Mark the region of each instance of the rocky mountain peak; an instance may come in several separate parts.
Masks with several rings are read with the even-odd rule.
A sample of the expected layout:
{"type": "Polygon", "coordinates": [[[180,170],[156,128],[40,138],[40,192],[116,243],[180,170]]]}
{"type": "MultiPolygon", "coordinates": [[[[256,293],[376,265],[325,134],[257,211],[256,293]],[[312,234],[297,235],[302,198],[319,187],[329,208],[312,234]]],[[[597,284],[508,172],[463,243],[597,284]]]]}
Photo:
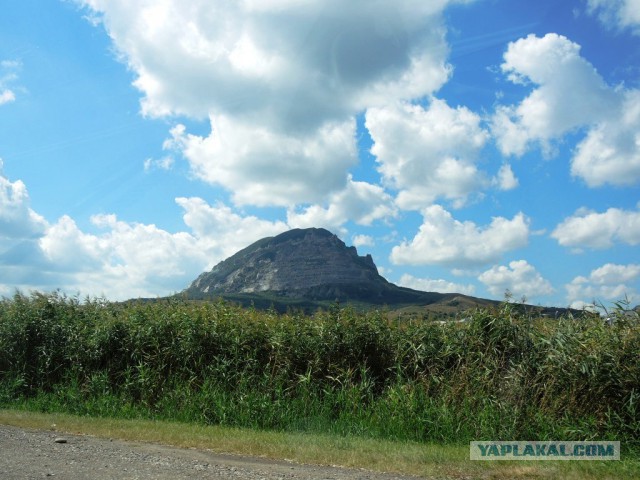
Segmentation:
{"type": "MultiPolygon", "coordinates": [[[[348,246],[334,234],[322,228],[291,229],[277,236],[261,239],[214,266],[212,270],[201,274],[181,295],[189,299],[212,299],[220,297],[259,308],[276,308],[283,312],[292,307],[311,312],[319,308],[325,308],[336,300],[366,307],[394,306],[401,311],[413,312],[422,315],[427,311],[449,315],[473,308],[495,307],[500,302],[453,293],[423,292],[392,284],[379,275],[371,255],[360,256],[354,246],[348,246]]],[[[569,310],[522,305],[521,308],[534,310],[541,315],[558,317],[569,310]]],[[[572,315],[580,315],[579,311],[572,310],[572,315]]]]}
{"type": "Polygon", "coordinates": [[[379,296],[389,284],[378,272],[371,255],[360,256],[355,247],[349,247],[333,233],[321,228],[292,229],[274,237],[269,237],[258,241],[218,264],[209,272],[202,273],[186,290],[187,295],[195,298],[215,294],[274,292],[280,295],[310,298],[350,298],[354,295],[379,296]]]}

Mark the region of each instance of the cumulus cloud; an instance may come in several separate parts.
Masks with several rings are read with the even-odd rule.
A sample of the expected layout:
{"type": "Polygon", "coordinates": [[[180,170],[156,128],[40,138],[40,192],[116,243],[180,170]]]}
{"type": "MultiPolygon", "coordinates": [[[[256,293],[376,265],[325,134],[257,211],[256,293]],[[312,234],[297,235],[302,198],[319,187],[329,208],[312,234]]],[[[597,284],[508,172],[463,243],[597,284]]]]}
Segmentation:
{"type": "Polygon", "coordinates": [[[3,175],[2,168],[2,161],[0,158],[0,291],[9,294],[16,288],[33,283],[46,284],[48,275],[46,269],[47,261],[39,247],[39,241],[46,233],[49,227],[48,222],[31,208],[28,191],[24,183],[20,180],[12,181],[3,175]]]}
{"type": "MultiPolygon", "coordinates": [[[[66,215],[51,224],[31,209],[27,189],[23,182],[10,180],[0,174],[0,291],[9,294],[11,289],[23,287],[45,290],[55,288],[91,295],[103,295],[114,300],[165,295],[182,289],[199,274],[248,245],[262,238],[279,234],[292,227],[283,221],[267,221],[251,215],[243,215],[223,203],[212,205],[197,197],[180,197],[175,201],[183,210],[183,218],[187,231],[169,232],[149,224],[122,221],[114,215],[96,215],[90,218],[98,233],[83,232],[72,218],[66,215]]],[[[331,226],[340,226],[350,218],[364,225],[396,214],[393,200],[381,187],[349,179],[345,190],[335,193],[327,207],[310,207],[299,213],[289,212],[290,221],[295,226],[317,225],[323,221],[331,226]]],[[[360,244],[367,244],[373,239],[363,236],[356,239],[360,244]]]]}
{"type": "Polygon", "coordinates": [[[12,182],[4,176],[2,171],[3,163],[0,158],[0,243],[4,239],[29,239],[36,238],[43,234],[48,225],[44,218],[31,209],[29,195],[25,184],[20,180],[12,182]]]}
{"type": "Polygon", "coordinates": [[[31,209],[27,189],[23,182],[6,179],[0,169],[0,294],[9,295],[15,288],[48,290],[58,288],[71,293],[79,292],[83,295],[103,295],[112,300],[165,295],[181,290],[200,273],[254,241],[286,231],[289,227],[283,222],[271,222],[252,216],[242,216],[224,204],[210,205],[198,197],[175,199],[184,211],[183,220],[190,231],[169,232],[150,224],[125,222],[112,215],[96,215],[90,218],[98,233],[88,233],[81,230],[73,219],[66,215],[51,224],[31,209]]]}
{"type": "Polygon", "coordinates": [[[511,261],[508,266],[494,266],[481,274],[478,278],[482,283],[486,285],[490,293],[495,296],[502,295],[508,290],[516,297],[524,297],[530,299],[541,296],[552,294],[554,290],[550,282],[543,278],[541,274],[531,265],[525,260],[511,261]]]}
{"type": "Polygon", "coordinates": [[[612,29],[621,30],[628,29],[636,35],[640,35],[640,0],[587,0],[587,11],[591,14],[597,15],[604,25],[612,29]]]}
{"type": "Polygon", "coordinates": [[[182,289],[199,274],[243,247],[263,237],[280,233],[288,228],[283,222],[268,222],[252,216],[243,217],[222,204],[211,206],[198,197],[175,199],[184,211],[184,221],[191,231],[171,233],[149,224],[123,222],[114,215],[96,215],[91,218],[92,223],[102,232],[90,234],[81,231],[70,217],[64,216],[48,229],[39,241],[40,248],[47,262],[46,267],[52,275],[51,283],[68,291],[78,291],[84,294],[101,295],[118,300],[139,297],[152,297],[169,294],[182,289]]]}
{"type": "Polygon", "coordinates": [[[453,218],[451,214],[438,205],[434,205],[423,210],[423,222],[416,236],[409,242],[405,241],[392,249],[391,259],[394,264],[427,265],[441,265],[459,268],[466,268],[495,262],[506,252],[523,247],[527,244],[529,235],[529,220],[520,212],[510,220],[503,217],[494,217],[489,225],[479,226],[470,221],[461,222],[453,218]]]}
{"type": "Polygon", "coordinates": [[[513,83],[534,86],[533,91],[517,105],[498,106],[492,120],[492,130],[499,148],[504,155],[520,156],[533,146],[540,145],[546,154],[552,153],[554,141],[561,139],[565,134],[586,128],[586,137],[578,144],[571,162],[571,174],[581,178],[592,188],[606,184],[619,185],[632,185],[640,182],[640,91],[607,85],[595,69],[580,53],[580,46],[561,35],[550,33],[541,38],[534,35],[509,43],[501,69],[513,83]]]}
{"type": "Polygon", "coordinates": [[[46,233],[39,239],[39,245],[47,260],[60,271],[69,271],[74,272],[89,271],[99,268],[108,254],[109,246],[107,241],[96,236],[83,233],[78,227],[74,220],[65,215],[47,229],[46,233]]]}
{"type": "MultiPolygon", "coordinates": [[[[75,0],[88,9],[93,21],[104,26],[120,56],[135,75],[134,85],[142,92],[142,113],[161,117],[177,114],[210,119],[211,133],[206,136],[192,136],[182,129],[180,147],[197,177],[230,190],[235,204],[288,206],[325,201],[327,196],[345,188],[348,169],[355,164],[355,116],[370,107],[423,97],[436,91],[449,79],[451,68],[446,61],[448,50],[442,14],[447,5],[469,1],[458,0],[378,2],[329,0],[260,2],[251,0],[239,2],[196,0],[186,4],[178,0],[127,2],[120,0],[75,0]]],[[[450,162],[441,174],[446,177],[470,174],[468,166],[450,162]]]]}
{"type": "Polygon", "coordinates": [[[586,137],[577,147],[575,155],[572,161],[571,170],[572,175],[582,178],[591,187],[597,187],[607,184],[619,186],[627,186],[637,184],[640,180],[640,90],[633,90],[622,93],[623,100],[621,108],[617,116],[601,122],[591,129],[586,137]]]}
{"type": "Polygon", "coordinates": [[[578,276],[565,286],[569,303],[576,308],[596,302],[598,304],[607,301],[619,301],[626,298],[631,302],[636,303],[640,297],[637,291],[637,282],[640,277],[640,264],[623,265],[608,263],[590,272],[589,277],[578,276]],[[636,282],[634,286],[631,282],[636,282]]]}
{"type": "Polygon", "coordinates": [[[135,84],[143,94],[143,109],[146,114],[163,116],[172,113],[204,117],[213,113],[239,117],[266,125],[274,125],[288,130],[318,126],[329,120],[338,121],[374,103],[392,98],[416,98],[437,90],[448,79],[449,69],[445,61],[447,50],[440,14],[449,1],[427,2],[404,0],[391,4],[384,2],[355,2],[346,4],[337,0],[259,2],[255,1],[231,2],[196,0],[187,5],[178,0],[127,2],[120,0],[77,0],[79,4],[89,7],[96,18],[100,19],[121,55],[137,76],[135,84]]]}
{"type": "Polygon", "coordinates": [[[618,95],[604,81],[591,64],[580,55],[580,46],[561,35],[550,33],[541,38],[532,34],[509,44],[501,69],[513,83],[537,86],[519,105],[499,106],[493,118],[492,131],[503,154],[520,156],[533,144],[538,143],[548,150],[551,141],[574,129],[614,116],[620,103],[618,95]]]}
{"type": "Polygon", "coordinates": [[[46,232],[49,226],[46,220],[31,208],[28,191],[24,183],[20,180],[12,181],[4,176],[2,169],[2,161],[0,158],[0,295],[10,295],[15,289],[25,285],[31,285],[35,282],[42,284],[47,282],[47,272],[42,268],[47,262],[38,245],[39,240],[46,232]]]}
{"type": "Polygon", "coordinates": [[[488,133],[480,125],[480,117],[464,107],[451,108],[445,101],[433,98],[427,108],[406,103],[367,110],[365,124],[374,142],[371,151],[376,157],[383,180],[390,186],[399,190],[397,202],[402,209],[419,209],[429,205],[439,198],[452,200],[460,207],[470,194],[487,185],[488,181],[485,174],[479,171],[475,163],[479,153],[488,138],[488,133]]]}
{"type": "Polygon", "coordinates": [[[249,244],[263,237],[277,234],[289,229],[283,222],[270,222],[251,216],[241,216],[224,204],[212,206],[197,197],[175,199],[184,211],[183,219],[191,231],[171,233],[149,224],[123,222],[114,215],[98,215],[91,217],[91,222],[100,230],[98,234],[91,234],[81,231],[70,217],[64,216],[48,228],[39,240],[39,255],[44,259],[43,268],[50,274],[45,287],[49,285],[93,295],[104,295],[111,299],[119,300],[138,297],[152,297],[169,294],[181,290],[200,273],[249,244]]]}
{"type": "Polygon", "coordinates": [[[254,216],[243,216],[233,211],[231,207],[221,203],[212,206],[199,197],[186,198],[182,197],[176,199],[177,204],[183,208],[184,212],[183,218],[185,223],[200,241],[199,245],[206,248],[208,259],[207,268],[211,268],[213,264],[224,259],[250,244],[264,237],[274,236],[289,229],[288,225],[280,221],[267,221],[254,216]]]}
{"type": "Polygon", "coordinates": [[[514,189],[518,187],[519,182],[512,169],[509,164],[503,164],[499,170],[497,175],[494,179],[494,184],[497,185],[500,190],[506,191],[514,189]]]}
{"type": "Polygon", "coordinates": [[[398,285],[417,290],[430,292],[449,293],[459,293],[467,295],[473,295],[475,292],[475,287],[472,285],[467,285],[456,283],[441,279],[432,279],[418,278],[408,274],[403,274],[398,283],[398,285]]]}
{"type": "Polygon", "coordinates": [[[622,243],[634,246],[640,244],[640,211],[631,211],[614,208],[610,208],[606,212],[600,213],[587,210],[580,210],[557,226],[551,235],[562,245],[567,247],[601,249],[612,247],[616,243],[622,243]]]}
{"type": "Polygon", "coordinates": [[[173,234],[151,225],[123,222],[114,215],[98,215],[91,218],[92,223],[104,232],[97,235],[82,232],[71,218],[65,216],[52,226],[40,242],[41,247],[50,263],[50,270],[67,275],[59,277],[65,289],[98,295],[104,295],[112,299],[123,299],[139,297],[151,297],[180,290],[206,262],[206,252],[199,248],[197,240],[193,235],[183,232],[173,234]]]}
{"type": "Polygon", "coordinates": [[[105,231],[97,235],[82,232],[70,216],[63,216],[51,225],[41,216],[31,209],[27,187],[19,180],[13,182],[0,174],[0,287],[3,291],[23,287],[41,289],[61,288],[67,291],[95,295],[106,295],[113,299],[124,299],[139,296],[152,296],[170,293],[185,286],[179,284],[193,278],[207,262],[207,251],[192,234],[182,232],[171,234],[152,225],[132,224],[119,221],[115,216],[97,216],[92,218],[92,223],[105,231]]]}
{"type": "Polygon", "coordinates": [[[365,182],[355,181],[350,177],[346,186],[343,190],[330,196],[328,206],[314,205],[305,208],[301,211],[289,210],[287,214],[287,223],[293,228],[304,228],[321,226],[331,230],[339,230],[349,219],[360,225],[371,225],[374,221],[395,216],[397,211],[392,198],[382,187],[365,182]]]}
{"type": "Polygon", "coordinates": [[[294,136],[274,132],[268,128],[241,122],[225,116],[211,117],[211,133],[207,138],[178,132],[174,140],[182,146],[182,152],[198,177],[212,184],[220,185],[231,191],[234,203],[264,206],[272,205],[289,206],[300,203],[321,201],[325,196],[344,188],[347,181],[346,170],[357,162],[355,138],[355,121],[349,120],[343,123],[326,124],[313,134],[301,134],[294,136]]]}
{"type": "Polygon", "coordinates": [[[360,235],[355,235],[352,240],[352,245],[356,246],[357,247],[369,246],[373,246],[376,244],[375,243],[374,239],[370,236],[362,234],[358,234],[360,235]]]}

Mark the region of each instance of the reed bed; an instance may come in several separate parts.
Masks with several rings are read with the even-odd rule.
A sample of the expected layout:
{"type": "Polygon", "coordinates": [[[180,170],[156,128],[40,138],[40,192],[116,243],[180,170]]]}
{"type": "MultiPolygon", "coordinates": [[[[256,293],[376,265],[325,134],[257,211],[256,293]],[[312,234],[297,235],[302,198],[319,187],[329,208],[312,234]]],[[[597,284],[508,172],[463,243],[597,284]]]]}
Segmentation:
{"type": "Polygon", "coordinates": [[[640,445],[640,328],[634,318],[621,314],[611,326],[596,317],[550,319],[525,317],[509,302],[497,309],[472,311],[465,323],[391,320],[385,311],[362,313],[338,306],[311,316],[293,312],[286,314],[242,308],[223,302],[189,302],[178,300],[117,304],[98,299],[80,299],[59,294],[18,294],[0,301],[0,407],[118,418],[146,418],[260,429],[352,435],[398,440],[459,444],[473,440],[617,440],[635,448],[640,445]]]}

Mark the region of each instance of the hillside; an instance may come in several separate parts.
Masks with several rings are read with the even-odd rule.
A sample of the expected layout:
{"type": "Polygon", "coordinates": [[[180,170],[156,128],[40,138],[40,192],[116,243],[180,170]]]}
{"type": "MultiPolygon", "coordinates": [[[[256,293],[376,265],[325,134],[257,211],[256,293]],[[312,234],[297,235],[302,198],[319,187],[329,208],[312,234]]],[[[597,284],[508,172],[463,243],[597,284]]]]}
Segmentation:
{"type": "Polygon", "coordinates": [[[192,300],[213,299],[220,297],[245,305],[252,305],[257,308],[273,308],[282,311],[292,308],[308,311],[328,307],[338,302],[362,309],[386,307],[411,316],[422,315],[430,312],[440,315],[452,315],[471,308],[497,305],[495,301],[454,293],[423,292],[395,285],[380,275],[371,256],[360,256],[354,246],[348,247],[337,236],[322,228],[292,229],[277,236],[261,239],[214,266],[212,270],[199,275],[181,295],[192,300]]]}
{"type": "MultiPolygon", "coordinates": [[[[354,246],[348,246],[334,234],[322,228],[302,229],[293,229],[276,236],[261,239],[214,266],[211,271],[202,273],[180,295],[185,299],[198,300],[223,298],[243,305],[263,309],[273,308],[282,312],[293,308],[309,313],[321,308],[328,308],[338,303],[362,310],[385,307],[395,316],[422,317],[452,317],[470,309],[497,306],[499,302],[456,293],[423,292],[395,285],[380,275],[371,255],[360,256],[354,246]]],[[[583,312],[562,308],[518,305],[518,309],[552,317],[556,317],[568,313],[578,315],[583,312]]]]}

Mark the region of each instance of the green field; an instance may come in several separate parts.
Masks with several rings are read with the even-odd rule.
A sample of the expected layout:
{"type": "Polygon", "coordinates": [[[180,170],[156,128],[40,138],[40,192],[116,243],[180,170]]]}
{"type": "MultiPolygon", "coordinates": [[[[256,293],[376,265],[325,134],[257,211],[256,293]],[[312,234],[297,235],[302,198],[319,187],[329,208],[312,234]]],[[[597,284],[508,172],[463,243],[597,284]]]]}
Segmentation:
{"type": "Polygon", "coordinates": [[[310,316],[247,309],[224,303],[174,301],[121,304],[35,293],[29,296],[19,294],[0,302],[0,407],[13,409],[119,419],[158,420],[293,434],[327,435],[337,438],[400,442],[461,448],[473,440],[620,440],[625,458],[634,458],[640,448],[640,327],[624,315],[612,327],[596,318],[533,319],[519,315],[513,305],[505,304],[496,309],[470,312],[468,323],[390,320],[384,311],[361,312],[333,307],[310,316]]]}

